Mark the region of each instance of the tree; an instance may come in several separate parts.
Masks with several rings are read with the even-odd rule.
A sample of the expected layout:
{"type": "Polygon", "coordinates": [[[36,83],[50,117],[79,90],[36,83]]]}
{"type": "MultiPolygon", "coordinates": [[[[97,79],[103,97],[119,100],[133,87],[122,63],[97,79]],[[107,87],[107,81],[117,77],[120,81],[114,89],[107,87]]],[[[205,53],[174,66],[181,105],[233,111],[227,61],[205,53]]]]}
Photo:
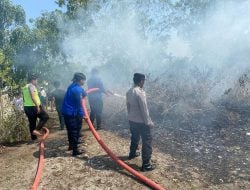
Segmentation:
{"type": "Polygon", "coordinates": [[[4,49],[3,48],[7,45],[8,45],[9,39],[10,36],[12,31],[16,28],[24,25],[25,23],[25,13],[21,6],[18,6],[12,5],[10,1],[8,0],[1,0],[0,3],[0,48],[4,49]]]}
{"type": "Polygon", "coordinates": [[[67,9],[67,15],[71,18],[76,18],[77,14],[80,9],[87,9],[89,1],[90,0],[58,0],[56,1],[60,8],[61,7],[66,7],[67,9]]]}
{"type": "Polygon", "coordinates": [[[16,52],[14,65],[15,67],[15,75],[19,78],[23,78],[29,73],[33,72],[39,74],[39,78],[43,80],[51,78],[52,74],[55,64],[55,60],[59,57],[63,57],[59,47],[60,43],[59,43],[63,36],[59,31],[57,24],[57,19],[64,16],[61,11],[56,10],[56,11],[44,13],[34,21],[34,26],[32,29],[28,28],[21,28],[15,31],[12,37],[11,41],[13,46],[15,46],[16,52]]]}
{"type": "Polygon", "coordinates": [[[25,13],[23,9],[19,6],[13,6],[9,0],[1,0],[0,3],[0,69],[1,67],[0,73],[1,87],[5,87],[4,86],[13,84],[12,76],[13,76],[13,63],[14,49],[12,45],[11,47],[10,40],[12,35],[15,30],[24,26],[25,24],[25,13]]]}

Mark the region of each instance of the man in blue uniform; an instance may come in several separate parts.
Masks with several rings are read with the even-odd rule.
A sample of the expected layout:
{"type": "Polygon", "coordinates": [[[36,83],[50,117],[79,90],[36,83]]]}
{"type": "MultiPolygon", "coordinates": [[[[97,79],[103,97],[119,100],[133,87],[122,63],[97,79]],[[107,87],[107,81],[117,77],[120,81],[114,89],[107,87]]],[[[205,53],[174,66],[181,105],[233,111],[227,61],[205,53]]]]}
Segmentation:
{"type": "Polygon", "coordinates": [[[75,156],[82,154],[78,149],[77,145],[79,141],[80,130],[82,125],[82,120],[85,115],[83,109],[82,104],[82,100],[86,95],[86,93],[82,87],[84,84],[86,80],[86,76],[82,73],[77,72],[74,75],[72,84],[69,86],[65,95],[62,106],[62,113],[64,117],[65,123],[67,130],[68,134],[69,146],[69,150],[73,149],[72,155],[75,156]]]}

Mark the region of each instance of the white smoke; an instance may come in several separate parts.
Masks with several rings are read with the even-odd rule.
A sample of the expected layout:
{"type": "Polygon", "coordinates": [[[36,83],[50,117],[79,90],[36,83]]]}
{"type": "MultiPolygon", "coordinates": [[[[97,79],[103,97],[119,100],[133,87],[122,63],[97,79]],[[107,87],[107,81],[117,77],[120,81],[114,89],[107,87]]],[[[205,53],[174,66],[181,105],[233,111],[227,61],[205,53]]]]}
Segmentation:
{"type": "Polygon", "coordinates": [[[215,5],[217,6],[207,15],[207,18],[197,30],[196,36],[191,40],[193,51],[195,55],[195,60],[192,61],[202,66],[206,65],[214,70],[214,78],[217,78],[217,84],[211,92],[211,96],[216,96],[221,95],[224,90],[234,86],[234,83],[239,81],[237,79],[245,72],[250,69],[250,54],[248,53],[250,49],[250,37],[249,33],[250,25],[250,1],[223,1],[215,5]]]}
{"type": "MultiPolygon", "coordinates": [[[[182,24],[186,28],[186,23],[178,24],[174,24],[178,19],[185,20],[192,14],[190,9],[175,8],[175,4],[181,1],[140,1],[127,1],[107,1],[109,2],[96,1],[89,7],[88,11],[84,10],[80,12],[77,20],[61,23],[60,28],[67,32],[68,34],[62,44],[62,48],[67,56],[68,62],[80,65],[88,71],[94,67],[102,67],[106,81],[116,82],[118,78],[131,81],[133,72],[139,72],[150,73],[155,76],[165,72],[166,68],[171,68],[176,60],[184,60],[186,73],[195,66],[201,70],[212,70],[211,83],[215,84],[211,92],[211,96],[220,95],[228,88],[232,86],[234,82],[245,70],[249,69],[250,29],[250,1],[221,1],[213,6],[214,8],[204,14],[201,21],[198,17],[188,32],[193,33],[190,36],[183,32],[182,24]]],[[[169,74],[175,75],[175,71],[170,69],[169,74]]],[[[182,77],[182,81],[189,82],[188,78],[182,77]]],[[[193,77],[191,72],[187,77],[193,77]]]]}

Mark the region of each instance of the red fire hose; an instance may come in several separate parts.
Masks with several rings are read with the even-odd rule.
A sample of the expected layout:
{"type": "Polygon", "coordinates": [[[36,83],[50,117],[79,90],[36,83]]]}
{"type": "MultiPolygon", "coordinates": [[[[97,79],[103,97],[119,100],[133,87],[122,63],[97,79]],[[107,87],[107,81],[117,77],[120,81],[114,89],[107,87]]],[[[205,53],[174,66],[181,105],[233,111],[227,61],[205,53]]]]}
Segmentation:
{"type": "Polygon", "coordinates": [[[44,165],[44,142],[47,137],[49,134],[49,130],[47,128],[43,127],[44,131],[45,129],[45,133],[42,137],[40,141],[40,148],[39,146],[40,153],[38,165],[35,178],[33,183],[32,190],[36,190],[37,189],[42,175],[40,174],[42,174],[42,170],[44,165]]]}
{"type": "MultiPolygon", "coordinates": [[[[147,178],[135,170],[130,167],[116,156],[112,152],[105,144],[102,140],[99,135],[96,131],[94,127],[89,118],[88,112],[87,112],[85,99],[83,99],[82,103],[86,117],[85,121],[86,121],[91,131],[98,142],[101,146],[116,163],[128,171],[140,180],[152,188],[158,190],[163,190],[165,189],[158,184],[157,184],[153,181],[147,178]]],[[[48,135],[49,135],[49,130],[46,128],[42,128],[45,130],[45,134],[42,137],[40,143],[40,154],[39,161],[37,169],[35,178],[33,183],[32,190],[37,190],[41,177],[42,171],[44,164],[44,142],[48,135]]],[[[89,90],[86,92],[89,93],[99,90],[98,88],[94,88],[89,90]]]]}
{"type": "MultiPolygon", "coordinates": [[[[159,190],[163,190],[165,189],[158,184],[144,176],[135,170],[133,169],[121,160],[115,155],[113,153],[105,144],[99,135],[96,131],[94,127],[89,118],[88,112],[87,112],[85,99],[83,99],[82,102],[82,106],[83,106],[86,117],[85,121],[86,121],[91,131],[98,142],[101,146],[116,163],[139,179],[139,180],[143,182],[149,186],[153,189],[159,190]]],[[[88,89],[87,93],[90,93],[99,90],[98,88],[88,89]]]]}

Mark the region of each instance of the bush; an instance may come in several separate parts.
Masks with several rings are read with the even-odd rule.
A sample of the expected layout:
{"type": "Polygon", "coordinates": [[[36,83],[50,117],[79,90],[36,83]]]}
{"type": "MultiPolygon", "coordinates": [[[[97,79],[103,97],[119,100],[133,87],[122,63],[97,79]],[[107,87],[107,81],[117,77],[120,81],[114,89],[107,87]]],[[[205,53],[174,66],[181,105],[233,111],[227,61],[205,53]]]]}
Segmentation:
{"type": "Polygon", "coordinates": [[[14,106],[10,100],[10,97],[13,97],[13,92],[11,91],[7,94],[8,93],[3,94],[0,90],[0,143],[10,143],[24,141],[28,139],[29,139],[29,130],[27,126],[27,123],[26,118],[23,112],[14,106]]]}
{"type": "Polygon", "coordinates": [[[30,129],[26,126],[28,125],[24,114],[23,112],[16,110],[15,110],[11,107],[10,111],[4,118],[3,116],[3,120],[0,124],[0,143],[10,143],[24,141],[30,139],[29,130],[30,129]]]}

